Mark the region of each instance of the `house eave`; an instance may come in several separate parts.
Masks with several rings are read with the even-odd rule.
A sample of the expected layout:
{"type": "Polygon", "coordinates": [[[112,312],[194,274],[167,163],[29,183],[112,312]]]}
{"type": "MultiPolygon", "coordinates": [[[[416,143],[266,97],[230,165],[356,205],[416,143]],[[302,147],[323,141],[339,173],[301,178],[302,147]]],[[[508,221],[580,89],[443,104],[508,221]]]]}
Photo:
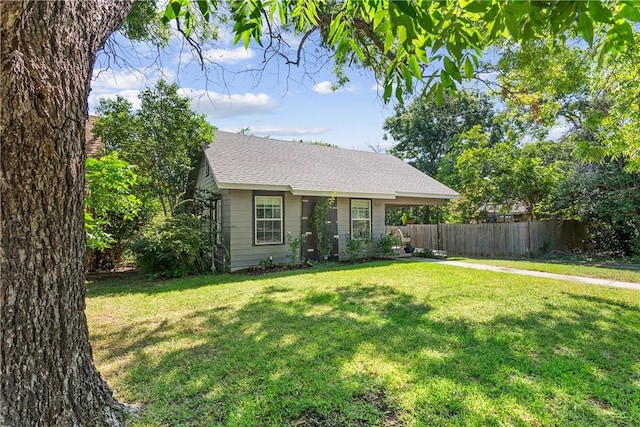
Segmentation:
{"type": "Polygon", "coordinates": [[[392,193],[378,193],[343,191],[333,191],[293,188],[288,185],[275,185],[261,184],[216,182],[219,189],[242,190],[277,191],[290,192],[294,196],[325,197],[357,198],[370,199],[393,200],[400,198],[433,199],[446,200],[459,198],[459,194],[425,193],[400,192],[392,193]]]}
{"type": "Polygon", "coordinates": [[[398,198],[402,197],[413,198],[437,199],[449,200],[450,199],[457,199],[461,196],[457,193],[453,194],[449,193],[448,194],[436,193],[418,193],[402,192],[398,192],[397,195],[398,198]]]}

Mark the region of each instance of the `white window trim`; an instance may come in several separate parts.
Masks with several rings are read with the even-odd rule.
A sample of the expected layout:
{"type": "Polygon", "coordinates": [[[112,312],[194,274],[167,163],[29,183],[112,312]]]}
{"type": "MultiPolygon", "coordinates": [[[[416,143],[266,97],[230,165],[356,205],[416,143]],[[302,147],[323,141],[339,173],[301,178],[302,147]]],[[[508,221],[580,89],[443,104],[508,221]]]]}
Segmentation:
{"type": "Polygon", "coordinates": [[[276,245],[280,245],[284,243],[283,228],[284,230],[284,199],[282,196],[272,195],[254,195],[253,205],[254,213],[254,245],[257,246],[276,245]],[[258,242],[258,221],[260,220],[257,216],[257,199],[261,197],[276,198],[280,200],[280,218],[274,218],[262,219],[265,221],[272,221],[277,219],[281,222],[280,233],[280,241],[276,242],[258,242]]]}
{"type": "Polygon", "coordinates": [[[353,238],[353,224],[354,220],[361,221],[365,220],[361,218],[353,218],[353,202],[358,201],[367,202],[369,211],[368,226],[369,232],[367,238],[371,238],[372,234],[372,204],[370,199],[351,199],[350,206],[350,233],[353,238]]]}

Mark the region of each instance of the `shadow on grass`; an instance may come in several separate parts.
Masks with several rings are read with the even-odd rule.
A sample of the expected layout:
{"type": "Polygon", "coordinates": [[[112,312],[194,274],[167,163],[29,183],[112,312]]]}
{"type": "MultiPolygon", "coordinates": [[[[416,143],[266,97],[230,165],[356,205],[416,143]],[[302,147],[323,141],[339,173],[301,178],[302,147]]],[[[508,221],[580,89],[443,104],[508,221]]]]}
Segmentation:
{"type": "Polygon", "coordinates": [[[604,298],[565,294],[537,311],[525,311],[522,315],[498,316],[484,322],[433,316],[438,307],[389,286],[352,282],[330,290],[311,289],[287,300],[291,287],[275,285],[266,286],[239,310],[226,307],[194,312],[189,317],[171,324],[163,323],[141,335],[142,325],[134,325],[110,339],[120,347],[105,357],[130,359],[123,377],[116,386],[126,397],[146,405],[140,425],[217,425],[366,426],[475,424],[480,425],[637,425],[640,421],[640,341],[638,308],[604,298]],[[165,350],[159,357],[149,355],[151,347],[163,343],[165,350]]]}
{"type": "Polygon", "coordinates": [[[176,279],[166,279],[148,278],[136,272],[109,273],[104,275],[96,274],[87,275],[87,298],[102,296],[144,293],[149,295],[188,289],[194,289],[204,286],[212,286],[230,284],[271,278],[319,274],[329,271],[335,271],[354,270],[384,267],[392,264],[397,261],[388,261],[379,261],[355,264],[343,263],[336,263],[318,264],[312,268],[274,272],[266,272],[260,275],[235,273],[215,274],[192,276],[176,279]]]}

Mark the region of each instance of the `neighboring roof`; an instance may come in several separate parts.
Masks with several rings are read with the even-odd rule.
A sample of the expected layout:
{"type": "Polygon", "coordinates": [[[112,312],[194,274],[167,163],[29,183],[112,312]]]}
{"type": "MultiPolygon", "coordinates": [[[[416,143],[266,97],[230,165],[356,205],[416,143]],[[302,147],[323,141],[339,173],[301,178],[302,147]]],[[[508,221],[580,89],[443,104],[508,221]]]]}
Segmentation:
{"type": "Polygon", "coordinates": [[[86,144],[85,143],[86,153],[87,157],[98,157],[103,147],[102,142],[100,138],[95,136],[92,131],[98,116],[89,115],[87,119],[85,132],[86,144]]]}
{"type": "Polygon", "coordinates": [[[338,148],[216,131],[214,142],[207,147],[205,153],[217,186],[222,189],[257,189],[289,191],[297,195],[335,195],[345,197],[371,197],[389,199],[407,197],[449,199],[458,197],[458,193],[392,155],[338,148]]]}

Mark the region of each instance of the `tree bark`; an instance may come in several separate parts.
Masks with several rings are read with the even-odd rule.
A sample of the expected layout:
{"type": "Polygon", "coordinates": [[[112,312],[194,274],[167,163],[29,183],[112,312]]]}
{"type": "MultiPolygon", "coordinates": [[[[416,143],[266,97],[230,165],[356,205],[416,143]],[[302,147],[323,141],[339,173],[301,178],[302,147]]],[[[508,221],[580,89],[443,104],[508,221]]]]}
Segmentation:
{"type": "Polygon", "coordinates": [[[93,365],[85,313],[84,257],[85,251],[83,208],[85,123],[87,112],[87,99],[95,56],[108,37],[121,23],[130,9],[132,0],[80,0],[76,1],[0,1],[1,92],[0,107],[1,154],[0,261],[0,426],[49,425],[53,426],[118,425],[122,422],[122,409],[93,365]]]}

